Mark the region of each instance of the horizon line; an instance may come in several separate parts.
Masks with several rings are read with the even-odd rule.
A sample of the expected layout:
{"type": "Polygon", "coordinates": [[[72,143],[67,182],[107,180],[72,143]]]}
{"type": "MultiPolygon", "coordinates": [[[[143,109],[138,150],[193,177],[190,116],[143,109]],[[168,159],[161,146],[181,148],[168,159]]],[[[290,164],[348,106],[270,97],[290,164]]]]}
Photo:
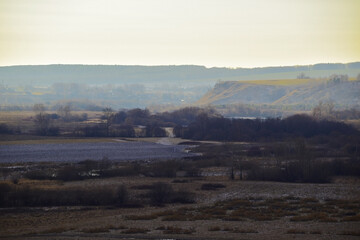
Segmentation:
{"type": "Polygon", "coordinates": [[[208,69],[215,68],[239,69],[249,69],[266,68],[287,67],[298,67],[311,66],[321,64],[343,64],[360,63],[360,59],[359,61],[347,62],[321,62],[309,64],[305,64],[285,65],[269,65],[265,66],[249,67],[244,67],[238,66],[240,67],[220,66],[210,66],[195,64],[166,64],[158,65],[136,64],[93,64],[71,63],[60,63],[38,64],[30,64],[8,65],[0,65],[0,67],[13,67],[34,66],[87,66],[126,66],[133,67],[131,66],[150,67],[166,67],[173,66],[177,67],[182,66],[193,66],[204,67],[208,69]]]}

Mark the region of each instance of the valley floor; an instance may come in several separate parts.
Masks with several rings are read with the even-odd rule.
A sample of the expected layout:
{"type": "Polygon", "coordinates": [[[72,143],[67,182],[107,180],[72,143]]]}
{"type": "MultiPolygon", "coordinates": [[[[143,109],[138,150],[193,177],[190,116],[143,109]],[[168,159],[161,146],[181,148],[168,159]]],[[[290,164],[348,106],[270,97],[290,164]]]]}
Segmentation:
{"type": "MultiPolygon", "coordinates": [[[[68,187],[85,186],[107,186],[123,184],[130,189],[138,189],[132,193],[139,196],[146,191],[136,187],[161,181],[170,184],[177,190],[185,189],[196,193],[196,204],[169,204],[162,207],[156,207],[145,204],[143,208],[91,207],[84,206],[70,207],[53,207],[0,209],[0,239],[97,239],[255,239],[358,239],[360,234],[360,182],[355,179],[343,179],[330,184],[308,184],[242,181],[232,181],[224,177],[214,177],[192,178],[182,182],[170,178],[124,177],[78,181],[61,183],[53,182],[46,184],[63,184],[68,187]],[[226,187],[216,190],[205,190],[201,187],[206,183],[222,184],[226,187]]],[[[17,184],[28,184],[25,180],[17,184]]],[[[44,184],[39,181],[30,184],[44,184]]]]}

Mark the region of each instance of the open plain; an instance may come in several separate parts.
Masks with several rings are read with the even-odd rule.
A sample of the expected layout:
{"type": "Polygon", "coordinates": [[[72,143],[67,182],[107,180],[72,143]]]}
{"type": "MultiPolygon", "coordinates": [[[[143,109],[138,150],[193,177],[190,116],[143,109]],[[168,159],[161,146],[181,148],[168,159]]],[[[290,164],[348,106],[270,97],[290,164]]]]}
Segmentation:
{"type": "MultiPolygon", "coordinates": [[[[150,239],[340,239],[358,239],[360,232],[359,211],[360,183],[305,184],[241,181],[231,181],[225,178],[213,177],[187,179],[182,184],[172,179],[136,177],[89,180],[63,183],[57,182],[47,182],[47,188],[73,188],[79,186],[90,188],[105,187],[123,184],[130,189],[138,189],[132,191],[132,197],[143,195],[148,190],[142,190],[141,186],[150,185],[160,181],[170,184],[175,189],[185,189],[196,193],[196,203],[188,204],[169,204],[165,206],[150,206],[145,204],[139,208],[127,208],[106,206],[100,207],[91,206],[45,207],[1,209],[0,220],[1,227],[0,232],[1,239],[150,239]],[[226,187],[213,191],[202,189],[202,185],[210,183],[222,184],[226,187]]],[[[31,182],[23,180],[17,184],[23,185],[30,184],[45,187],[45,182],[31,182]]]]}

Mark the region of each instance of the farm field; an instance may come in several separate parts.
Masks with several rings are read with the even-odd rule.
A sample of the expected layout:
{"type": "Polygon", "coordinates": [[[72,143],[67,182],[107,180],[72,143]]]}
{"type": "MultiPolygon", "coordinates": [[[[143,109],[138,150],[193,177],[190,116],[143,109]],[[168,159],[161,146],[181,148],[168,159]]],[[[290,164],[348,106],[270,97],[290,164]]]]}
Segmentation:
{"type": "Polygon", "coordinates": [[[105,157],[113,161],[141,160],[158,159],[169,159],[180,158],[188,156],[193,156],[194,154],[184,152],[186,145],[167,145],[148,142],[140,142],[136,141],[130,142],[126,142],[119,140],[119,143],[116,139],[111,142],[87,142],[65,143],[52,143],[44,144],[45,141],[41,141],[37,144],[22,144],[0,145],[0,163],[15,162],[71,162],[82,161],[87,159],[100,160],[105,157]]]}
{"type": "MultiPolygon", "coordinates": [[[[290,86],[306,84],[313,83],[324,83],[329,80],[327,79],[278,79],[274,80],[255,80],[241,81],[238,82],[242,83],[252,84],[261,85],[282,86],[290,86]]],[[[349,78],[349,81],[354,81],[357,79],[355,78],[349,78]]]]}

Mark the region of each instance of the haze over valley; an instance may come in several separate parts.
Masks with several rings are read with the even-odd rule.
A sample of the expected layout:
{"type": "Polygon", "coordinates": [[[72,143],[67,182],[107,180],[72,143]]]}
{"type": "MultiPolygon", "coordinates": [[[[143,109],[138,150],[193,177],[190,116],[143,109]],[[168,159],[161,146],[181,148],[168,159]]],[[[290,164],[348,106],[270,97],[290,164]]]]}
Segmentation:
{"type": "Polygon", "coordinates": [[[232,240],[236,239],[261,240],[267,239],[286,240],[355,240],[360,234],[360,0],[173,0],[0,0],[0,239],[67,240],[77,239],[96,240],[118,239],[123,240],[232,240]]]}
{"type": "Polygon", "coordinates": [[[0,67],[1,109],[26,109],[31,110],[33,104],[42,103],[54,110],[61,105],[71,103],[74,110],[100,110],[107,106],[117,109],[122,108],[153,108],[154,110],[173,109],[186,106],[232,104],[262,104],[285,105],[295,105],[307,105],[307,111],[321,101],[334,101],[335,105],[344,108],[356,107],[358,103],[359,89],[357,79],[360,69],[360,62],[345,64],[320,64],[304,66],[273,67],[255,68],[208,68],[201,66],[190,65],[184,66],[117,66],[95,65],[57,65],[0,67]],[[336,80],[331,83],[331,78],[337,78],[346,77],[346,83],[336,84],[336,80]],[[222,91],[228,91],[223,97],[222,91]]]}

